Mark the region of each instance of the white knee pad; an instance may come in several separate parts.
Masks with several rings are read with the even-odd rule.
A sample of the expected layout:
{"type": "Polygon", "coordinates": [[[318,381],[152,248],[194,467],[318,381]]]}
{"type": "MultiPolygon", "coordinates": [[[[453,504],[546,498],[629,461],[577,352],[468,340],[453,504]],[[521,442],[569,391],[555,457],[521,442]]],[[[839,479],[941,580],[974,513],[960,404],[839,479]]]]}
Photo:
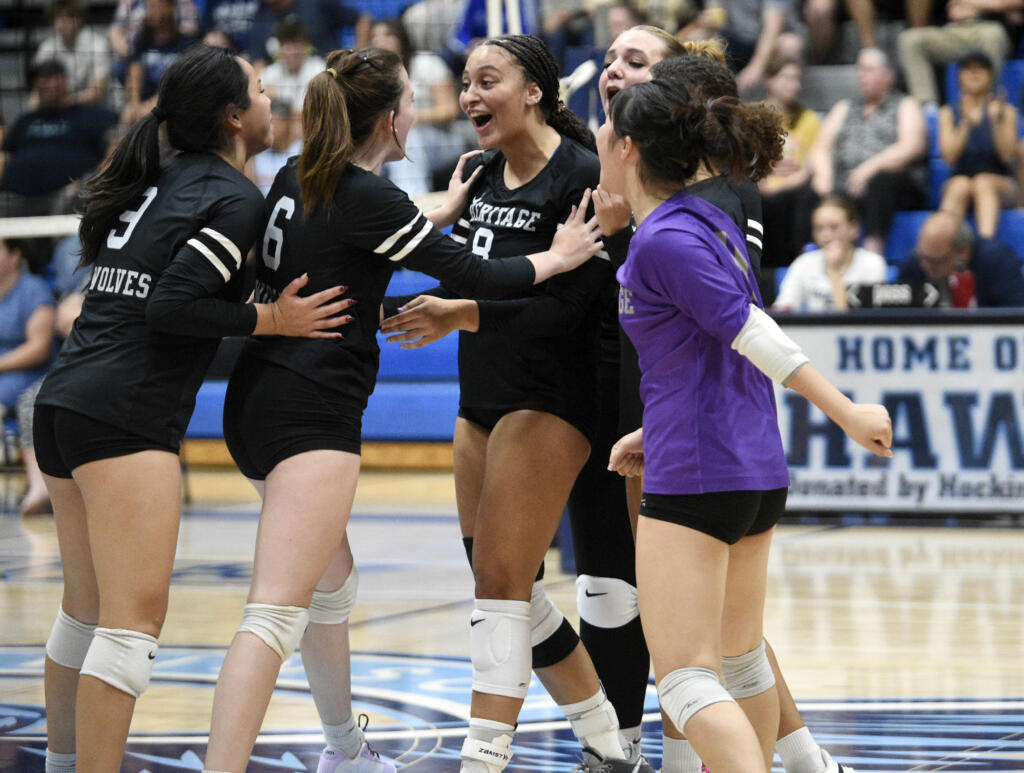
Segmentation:
{"type": "Polygon", "coordinates": [[[639,616],[637,588],[623,580],[614,578],[594,576],[584,574],[577,577],[577,605],[581,619],[594,626],[609,629],[618,628],[626,625],[639,616]]]}
{"type": "Polygon", "coordinates": [[[516,698],[525,698],[531,678],[530,603],[521,601],[477,599],[470,620],[470,650],[473,669],[473,691],[516,698]]]}
{"type": "Polygon", "coordinates": [[[87,653],[91,644],[96,626],[83,623],[68,615],[60,608],[46,644],[46,655],[54,662],[62,666],[76,670],[81,669],[87,653]]]}
{"type": "Polygon", "coordinates": [[[289,657],[301,639],[309,619],[309,614],[306,608],[294,606],[285,606],[256,603],[247,603],[244,608],[242,622],[237,630],[251,633],[259,638],[280,656],[283,662],[289,657]]]}
{"type": "Polygon", "coordinates": [[[561,627],[564,617],[547,595],[543,581],[536,581],[532,588],[529,613],[530,625],[530,640],[531,646],[536,646],[547,640],[561,627]]]}
{"type": "Polygon", "coordinates": [[[710,705],[721,702],[736,702],[721,683],[716,672],[706,668],[690,667],[673,670],[663,678],[657,688],[661,707],[679,730],[685,732],[685,725],[695,714],[710,705]]]}
{"type": "Polygon", "coordinates": [[[722,658],[722,680],[727,690],[736,699],[748,698],[764,693],[775,685],[775,676],[766,653],[765,643],[763,641],[758,647],[742,655],[722,658]]]}
{"type": "Polygon", "coordinates": [[[124,629],[112,629],[97,627],[81,668],[81,674],[91,676],[137,698],[144,692],[149,683],[158,647],[156,638],[140,632],[124,629]]]}
{"type": "Polygon", "coordinates": [[[314,591],[309,609],[309,622],[321,624],[341,624],[347,622],[356,602],[359,580],[358,568],[354,564],[351,571],[343,586],[332,592],[314,591]]]}

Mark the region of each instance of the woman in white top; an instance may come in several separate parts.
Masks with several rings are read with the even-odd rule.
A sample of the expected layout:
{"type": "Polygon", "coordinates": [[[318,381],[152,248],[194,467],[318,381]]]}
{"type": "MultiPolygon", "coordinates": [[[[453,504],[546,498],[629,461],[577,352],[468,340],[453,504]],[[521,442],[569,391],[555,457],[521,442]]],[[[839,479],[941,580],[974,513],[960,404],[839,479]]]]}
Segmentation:
{"type": "Polygon", "coordinates": [[[812,233],[818,249],[802,254],[793,261],[784,278],[773,306],[773,309],[816,312],[849,309],[847,291],[853,285],[882,283],[886,281],[887,265],[884,257],[857,246],[860,233],[856,210],[850,201],[840,196],[828,196],[823,199],[812,215],[812,233]]]}

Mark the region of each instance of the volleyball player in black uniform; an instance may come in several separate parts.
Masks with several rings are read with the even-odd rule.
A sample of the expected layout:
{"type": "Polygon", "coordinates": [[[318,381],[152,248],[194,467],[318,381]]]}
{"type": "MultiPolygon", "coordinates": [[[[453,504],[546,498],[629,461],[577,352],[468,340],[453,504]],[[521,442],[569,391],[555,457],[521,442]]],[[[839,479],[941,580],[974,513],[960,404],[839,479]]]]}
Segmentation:
{"type": "Polygon", "coordinates": [[[338,290],[299,300],[294,285],[274,306],[241,304],[240,267],[264,220],[260,191],[241,173],[246,160],[269,145],[272,135],[269,103],[251,66],[221,49],[200,46],[183,53],[163,76],[155,109],[134,126],[86,188],[86,203],[80,229],[83,263],[93,266],[81,315],[36,400],[34,446],[53,504],[65,579],[63,603],[47,645],[45,678],[49,741],[47,771],[74,770],[91,772],[118,771],[135,701],[148,684],[166,608],[180,514],[180,464],[177,453],[194,404],[195,394],[221,336],[254,332],[335,336],[320,329],[338,324],[323,318],[340,312],[347,300],[315,308],[338,290]],[[177,154],[160,166],[157,136],[161,122],[177,154]]]}
{"type": "Polygon", "coordinates": [[[577,205],[556,240],[537,241],[504,260],[484,261],[434,228],[450,222],[466,203],[461,164],[453,181],[449,203],[426,216],[392,183],[378,174],[382,163],[402,157],[406,136],[415,118],[411,87],[399,57],[389,51],[334,51],[328,58],[328,69],[311,80],[303,108],[304,150],[280,171],[268,196],[269,217],[257,274],[257,297],[275,298],[293,277],[308,272],[313,289],[343,279],[357,303],[343,340],[314,342],[256,337],[246,343],[230,381],[225,406],[225,439],[242,472],[256,484],[263,499],[252,586],[242,620],[218,679],[207,762],[209,770],[244,771],[281,665],[301,638],[303,662],[328,742],[318,768],[321,773],[385,773],[395,768],[370,751],[351,711],[347,620],[356,599],[357,576],[345,533],[359,469],[361,415],[376,378],[379,353],[375,337],[383,295],[394,268],[405,266],[432,274],[463,293],[496,296],[528,291],[532,284],[583,263],[599,249],[595,222],[584,221],[590,194],[575,190],[577,205]]]}
{"type": "MultiPolygon", "coordinates": [[[[625,765],[615,713],[575,632],[550,601],[537,574],[573,483],[588,454],[599,411],[596,392],[599,320],[603,307],[612,302],[611,267],[607,260],[594,260],[537,288],[531,298],[487,302],[455,299],[446,287],[406,302],[402,313],[383,322],[382,329],[409,347],[426,344],[453,329],[459,329],[460,411],[454,438],[456,490],[461,526],[476,579],[476,603],[470,622],[470,648],[475,671],[469,735],[462,749],[463,773],[496,773],[508,764],[515,721],[533,669],[566,715],[585,748],[585,764],[625,765]]],[[[530,36],[504,36],[486,41],[470,55],[463,78],[461,106],[473,122],[485,154],[477,163],[483,170],[472,190],[472,202],[452,233],[481,255],[502,256],[551,239],[577,192],[598,178],[592,136],[558,100],[557,64],[541,40],[530,36]]]]}

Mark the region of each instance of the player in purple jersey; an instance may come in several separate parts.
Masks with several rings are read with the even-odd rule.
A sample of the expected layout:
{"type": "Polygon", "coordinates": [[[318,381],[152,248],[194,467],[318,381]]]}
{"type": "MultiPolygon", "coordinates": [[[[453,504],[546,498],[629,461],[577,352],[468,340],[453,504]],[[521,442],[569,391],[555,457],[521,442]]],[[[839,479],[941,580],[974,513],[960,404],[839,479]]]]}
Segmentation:
{"type": "Polygon", "coordinates": [[[620,318],[639,352],[645,429],[624,438],[612,452],[611,466],[635,473],[642,464],[645,480],[638,534],[638,587],[640,607],[663,709],[714,773],[768,771],[775,738],[759,737],[718,674],[741,700],[762,702],[754,713],[779,715],[774,679],[763,645],[762,623],[768,549],[774,526],[783,510],[789,479],[779,433],[771,379],[789,386],[812,401],[862,445],[880,456],[891,456],[891,424],[884,407],[853,404],[810,366],[801,350],[765,315],[740,228],[719,209],[682,191],[697,173],[702,159],[716,158],[720,171],[747,177],[751,157],[777,157],[783,139],[777,117],[728,97],[708,101],[681,82],[658,79],[626,88],[612,102],[610,119],[597,136],[605,188],[625,196],[639,224],[621,272],[620,318]]]}
{"type": "Polygon", "coordinates": [[[81,314],[35,402],[34,447],[53,505],[65,581],[62,605],[46,647],[45,677],[48,741],[46,771],[65,773],[77,769],[100,773],[119,770],[136,698],[147,688],[166,611],[181,508],[179,445],[194,406],[195,395],[221,336],[252,333],[328,336],[347,300],[318,305],[338,295],[337,288],[300,300],[299,282],[273,304],[241,304],[241,264],[263,224],[263,202],[258,190],[241,172],[248,159],[268,146],[273,133],[268,101],[251,66],[221,49],[200,46],[183,53],[163,75],[155,109],[135,124],[100,171],[87,183],[85,209],[81,224],[82,262],[93,269],[81,314]],[[160,165],[158,142],[161,123],[175,153],[160,165]]]}

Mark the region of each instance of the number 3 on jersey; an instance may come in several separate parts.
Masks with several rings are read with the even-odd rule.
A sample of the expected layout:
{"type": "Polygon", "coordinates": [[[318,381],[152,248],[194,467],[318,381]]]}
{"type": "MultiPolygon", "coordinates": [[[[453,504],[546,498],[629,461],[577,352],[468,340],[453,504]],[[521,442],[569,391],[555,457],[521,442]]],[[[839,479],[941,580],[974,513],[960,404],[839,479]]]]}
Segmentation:
{"type": "Polygon", "coordinates": [[[283,223],[278,225],[279,214],[283,214],[285,220],[291,220],[295,210],[295,202],[292,198],[284,196],[277,201],[268,222],[263,241],[263,262],[269,270],[276,271],[280,265],[284,234],[282,229],[283,223]]]}
{"type": "Polygon", "coordinates": [[[472,253],[484,259],[488,259],[490,250],[493,242],[494,234],[490,229],[481,227],[474,232],[473,241],[471,247],[472,253]]]}
{"type": "Polygon", "coordinates": [[[157,190],[156,186],[151,186],[143,193],[143,201],[136,210],[127,210],[120,214],[119,220],[127,225],[122,235],[117,233],[117,227],[111,229],[106,240],[106,246],[110,249],[114,250],[123,248],[131,236],[140,219],[157,195],[157,190]]]}

